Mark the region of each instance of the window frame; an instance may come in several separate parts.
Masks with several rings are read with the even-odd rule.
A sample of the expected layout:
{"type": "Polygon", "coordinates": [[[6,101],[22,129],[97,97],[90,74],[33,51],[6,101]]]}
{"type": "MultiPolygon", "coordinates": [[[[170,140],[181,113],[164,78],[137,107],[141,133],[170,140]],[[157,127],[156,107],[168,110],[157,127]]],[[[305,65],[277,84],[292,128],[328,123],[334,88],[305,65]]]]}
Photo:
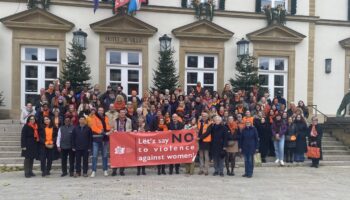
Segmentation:
{"type": "MultiPolygon", "coordinates": [[[[285,10],[289,10],[289,4],[291,0],[283,0],[284,2],[284,6],[285,10]]],[[[274,8],[278,5],[274,5],[276,4],[276,1],[282,1],[280,0],[266,0],[267,1],[271,1],[271,7],[274,8]]],[[[260,0],[261,2],[261,9],[262,11],[264,7],[263,2],[264,0],[260,0]]]]}

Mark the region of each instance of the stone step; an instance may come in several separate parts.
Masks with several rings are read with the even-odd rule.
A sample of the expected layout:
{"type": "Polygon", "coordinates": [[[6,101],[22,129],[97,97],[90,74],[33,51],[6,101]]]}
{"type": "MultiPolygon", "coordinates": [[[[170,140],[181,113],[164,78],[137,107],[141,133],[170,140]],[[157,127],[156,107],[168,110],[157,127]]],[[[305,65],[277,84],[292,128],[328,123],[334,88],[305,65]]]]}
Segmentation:
{"type": "Polygon", "coordinates": [[[20,141],[21,139],[21,137],[19,136],[0,136],[0,141],[20,141]]]}
{"type": "Polygon", "coordinates": [[[342,142],[338,141],[322,141],[322,146],[344,146],[344,144],[342,142]]]}
{"type": "Polygon", "coordinates": [[[20,146],[0,146],[0,152],[7,151],[21,151],[21,150],[20,146]]]}
{"type": "Polygon", "coordinates": [[[7,158],[20,157],[21,155],[21,151],[0,151],[0,158],[7,158]]]}
{"type": "Polygon", "coordinates": [[[344,150],[323,150],[323,154],[326,155],[350,155],[350,151],[344,150]]]}
{"type": "Polygon", "coordinates": [[[21,132],[22,128],[23,127],[16,125],[18,126],[12,126],[0,127],[0,133],[11,132],[21,132]]]}
{"type": "Polygon", "coordinates": [[[16,136],[20,137],[21,136],[21,132],[17,132],[19,131],[15,132],[0,132],[0,137],[3,136],[16,136]]]}
{"type": "Polygon", "coordinates": [[[0,125],[5,124],[20,124],[20,120],[17,120],[7,119],[5,120],[0,120],[0,125]]]}
{"type": "Polygon", "coordinates": [[[20,140],[16,141],[4,141],[0,140],[0,146],[20,146],[20,140]]]}
{"type": "Polygon", "coordinates": [[[324,155],[323,158],[324,161],[350,161],[350,155],[324,155]]]}
{"type": "Polygon", "coordinates": [[[345,150],[349,151],[349,148],[345,146],[322,146],[322,149],[325,150],[345,150]]]}

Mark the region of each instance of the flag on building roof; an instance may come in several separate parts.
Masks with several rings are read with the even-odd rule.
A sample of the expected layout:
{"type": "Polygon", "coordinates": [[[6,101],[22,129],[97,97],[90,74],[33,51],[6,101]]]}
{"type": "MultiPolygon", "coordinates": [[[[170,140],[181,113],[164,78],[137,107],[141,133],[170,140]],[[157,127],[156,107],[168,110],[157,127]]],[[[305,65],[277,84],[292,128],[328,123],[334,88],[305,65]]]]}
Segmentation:
{"type": "Polygon", "coordinates": [[[127,4],[127,2],[128,4],[130,0],[115,0],[115,6],[114,10],[115,8],[115,12],[118,8],[123,6],[127,4]]]}
{"type": "Polygon", "coordinates": [[[145,0],[130,0],[129,6],[128,9],[128,13],[132,13],[137,10],[140,10],[141,6],[142,3],[147,1],[145,0]]]}

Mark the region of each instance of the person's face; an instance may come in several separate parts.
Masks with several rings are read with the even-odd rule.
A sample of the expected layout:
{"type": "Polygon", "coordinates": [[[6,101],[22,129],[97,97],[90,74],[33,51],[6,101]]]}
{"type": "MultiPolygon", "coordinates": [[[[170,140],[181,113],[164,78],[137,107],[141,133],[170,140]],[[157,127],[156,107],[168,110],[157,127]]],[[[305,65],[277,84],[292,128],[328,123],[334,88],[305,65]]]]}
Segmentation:
{"type": "Polygon", "coordinates": [[[82,126],[86,125],[86,119],[84,118],[80,118],[79,120],[79,124],[82,126]]]}
{"type": "Polygon", "coordinates": [[[98,110],[98,114],[101,115],[105,114],[104,113],[104,109],[103,108],[99,108],[98,110]]]}
{"type": "Polygon", "coordinates": [[[208,114],[206,113],[202,113],[202,119],[205,121],[209,120],[208,119],[208,114]]]}
{"type": "Polygon", "coordinates": [[[109,110],[113,112],[115,111],[115,108],[113,104],[112,103],[109,107],[109,110]]]}
{"type": "Polygon", "coordinates": [[[285,119],[288,117],[287,114],[288,113],[283,113],[283,116],[281,116],[285,119]]]}
{"type": "Polygon", "coordinates": [[[54,89],[54,85],[52,84],[50,84],[49,87],[50,90],[53,90],[54,89]]]}
{"type": "Polygon", "coordinates": [[[67,117],[67,119],[66,117],[64,121],[65,125],[68,125],[66,126],[70,125],[71,121],[71,119],[67,117]]]}
{"type": "Polygon", "coordinates": [[[55,111],[54,114],[55,117],[58,117],[59,116],[59,112],[57,111],[55,111]]]}
{"type": "Polygon", "coordinates": [[[161,125],[165,124],[164,119],[160,119],[159,122],[161,125]]]}
{"type": "Polygon", "coordinates": [[[281,116],[277,115],[279,116],[276,116],[276,120],[278,121],[281,120],[281,116]]]}
{"type": "Polygon", "coordinates": [[[45,105],[44,107],[43,105],[43,110],[47,111],[49,109],[47,105],[45,105]]]}
{"type": "Polygon", "coordinates": [[[125,110],[121,110],[119,114],[120,119],[121,118],[125,118],[126,112],[125,110]]]}
{"type": "Polygon", "coordinates": [[[70,82],[66,82],[65,84],[66,88],[68,88],[72,85],[71,84],[70,82]]]}
{"type": "Polygon", "coordinates": [[[74,106],[70,106],[69,109],[70,112],[73,112],[74,110],[74,106]]]}
{"type": "Polygon", "coordinates": [[[215,124],[217,125],[221,124],[221,120],[222,121],[220,117],[216,117],[215,120],[215,124]]]}
{"type": "Polygon", "coordinates": [[[251,114],[248,110],[246,113],[247,118],[248,117],[252,116],[251,115],[251,114]]]}
{"type": "Polygon", "coordinates": [[[234,118],[232,116],[228,118],[228,122],[232,123],[234,120],[234,118]]]}
{"type": "Polygon", "coordinates": [[[250,121],[246,121],[246,125],[245,123],[246,127],[250,127],[251,126],[251,122],[250,121]]]}
{"type": "Polygon", "coordinates": [[[288,118],[288,123],[292,123],[293,122],[292,118],[288,118]]]}
{"type": "Polygon", "coordinates": [[[312,122],[313,125],[317,125],[318,123],[318,119],[313,119],[312,122]]]}
{"type": "Polygon", "coordinates": [[[27,109],[30,110],[32,110],[32,104],[30,103],[27,104],[27,109]]]}
{"type": "Polygon", "coordinates": [[[241,115],[237,115],[237,119],[238,121],[242,121],[242,116],[241,115]]]}
{"type": "Polygon", "coordinates": [[[297,121],[300,121],[301,120],[301,116],[299,114],[296,118],[297,121]]]}
{"type": "Polygon", "coordinates": [[[29,119],[29,123],[32,124],[36,123],[35,122],[35,117],[33,116],[32,115],[29,119]]]}
{"type": "Polygon", "coordinates": [[[265,123],[266,119],[265,121],[265,118],[261,118],[261,123],[265,123]]]}
{"type": "Polygon", "coordinates": [[[177,115],[173,115],[172,118],[172,120],[176,123],[178,120],[178,116],[177,115]]]}
{"type": "Polygon", "coordinates": [[[45,125],[49,125],[51,121],[50,118],[46,117],[44,119],[44,123],[45,125]]]}

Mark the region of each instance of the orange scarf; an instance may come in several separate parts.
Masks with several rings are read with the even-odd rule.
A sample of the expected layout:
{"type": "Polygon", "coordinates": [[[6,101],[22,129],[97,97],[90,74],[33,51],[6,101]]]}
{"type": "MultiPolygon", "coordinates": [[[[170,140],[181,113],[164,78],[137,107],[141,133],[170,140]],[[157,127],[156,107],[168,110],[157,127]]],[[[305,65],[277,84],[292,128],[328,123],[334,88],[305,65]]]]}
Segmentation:
{"type": "Polygon", "coordinates": [[[234,122],[228,123],[228,126],[230,130],[231,134],[234,134],[238,127],[237,123],[233,121],[234,122]]]}
{"type": "Polygon", "coordinates": [[[159,124],[158,126],[158,130],[163,131],[168,131],[168,127],[164,124],[159,124]]]}
{"type": "Polygon", "coordinates": [[[49,117],[50,111],[49,110],[45,111],[44,109],[43,113],[43,117],[49,117]]]}
{"type": "Polygon", "coordinates": [[[52,145],[53,143],[53,128],[46,127],[45,130],[45,145],[52,145]]]}
{"type": "Polygon", "coordinates": [[[35,122],[35,124],[28,123],[26,124],[34,130],[34,137],[35,141],[37,141],[38,143],[39,139],[38,126],[35,122]]]}
{"type": "Polygon", "coordinates": [[[125,102],[124,101],[118,102],[116,101],[114,104],[114,106],[117,112],[118,111],[119,113],[120,110],[125,109],[125,102]]]}
{"type": "Polygon", "coordinates": [[[312,125],[311,134],[312,137],[317,137],[318,135],[318,131],[317,133],[316,126],[314,125],[312,125]]]}

